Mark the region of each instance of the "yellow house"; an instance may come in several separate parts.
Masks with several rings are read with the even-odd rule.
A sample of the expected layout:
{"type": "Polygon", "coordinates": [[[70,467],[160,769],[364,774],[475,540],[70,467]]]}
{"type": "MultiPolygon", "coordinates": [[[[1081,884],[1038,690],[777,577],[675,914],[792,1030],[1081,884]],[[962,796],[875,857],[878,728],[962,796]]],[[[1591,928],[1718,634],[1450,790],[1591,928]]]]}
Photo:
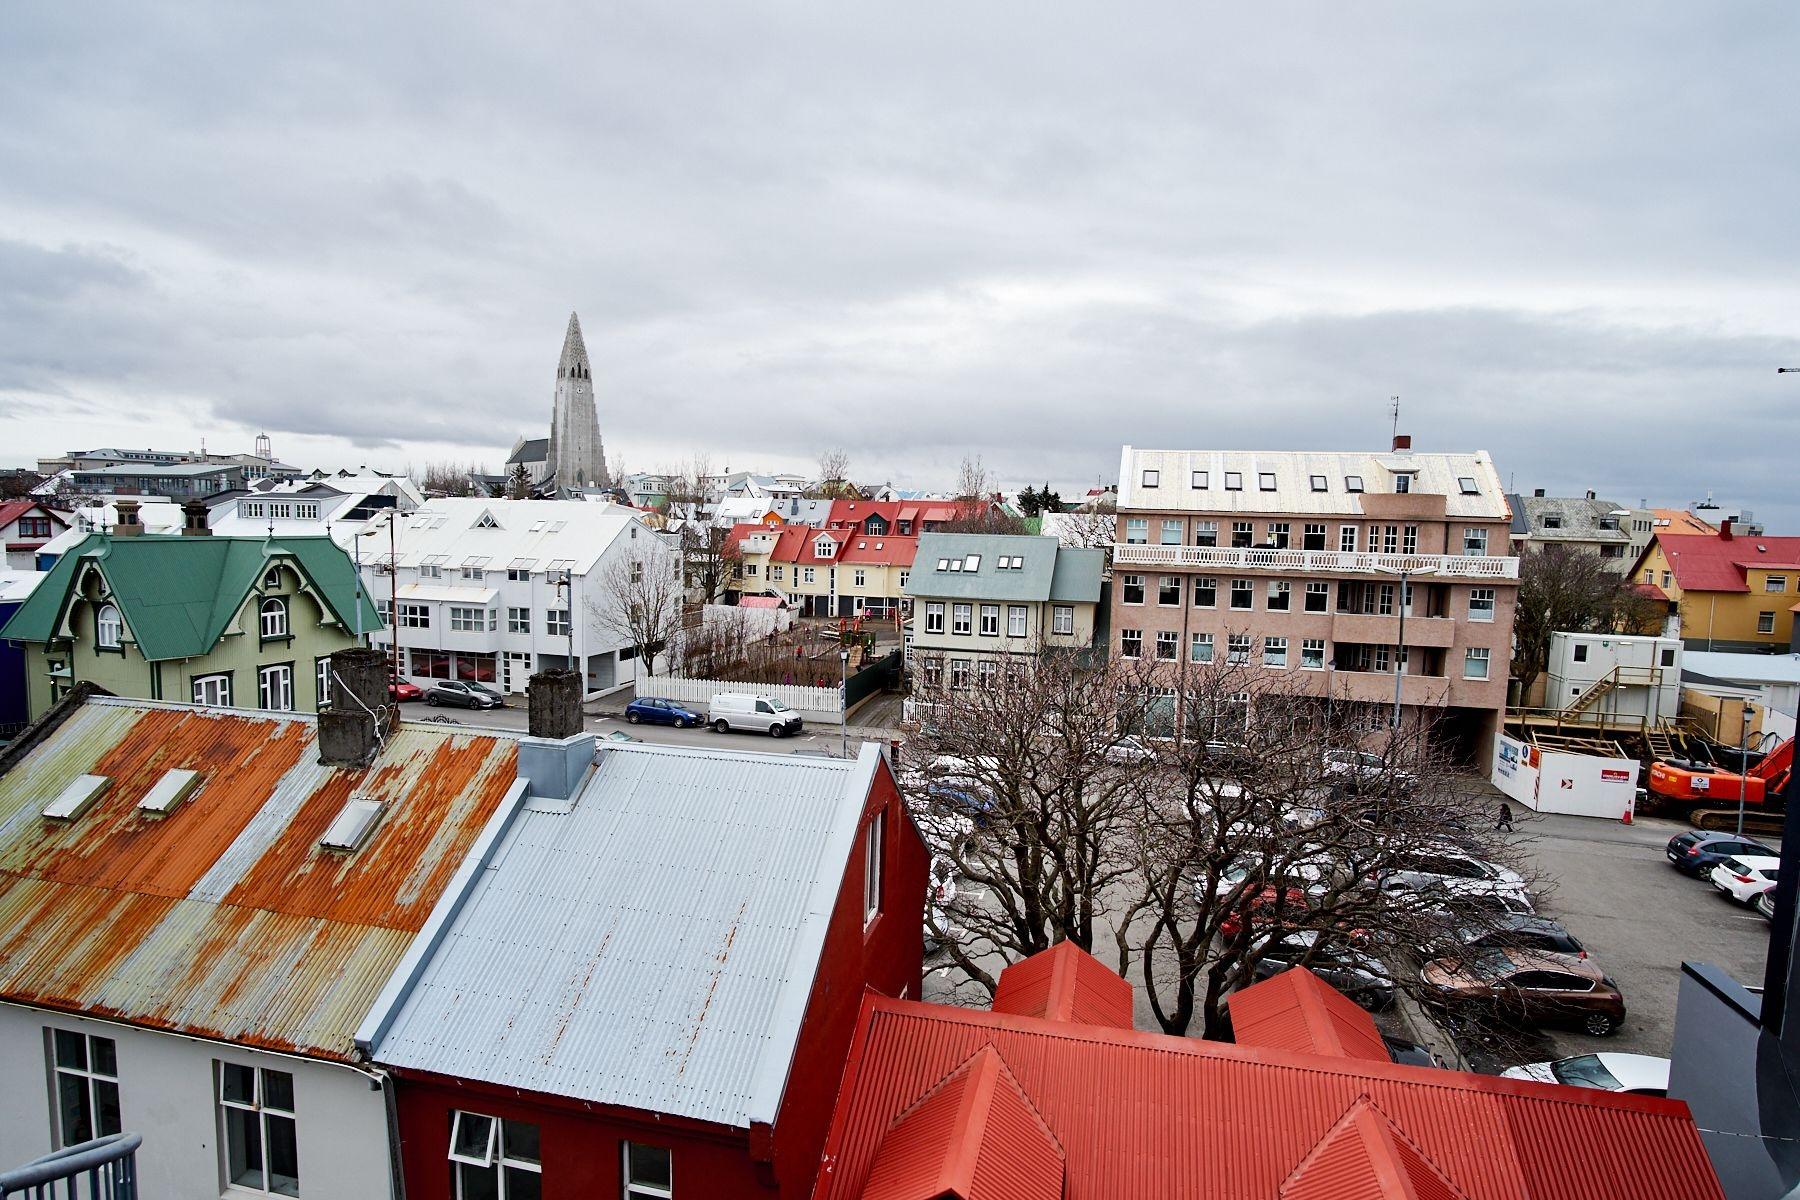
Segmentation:
{"type": "Polygon", "coordinates": [[[745,594],[772,594],[784,598],[805,615],[821,616],[886,615],[900,612],[919,538],[871,533],[858,526],[814,527],[800,524],[774,528],[741,525],[733,530],[730,543],[738,551],[737,590],[745,594]]]}
{"type": "Polygon", "coordinates": [[[1795,601],[1800,600],[1800,537],[1749,536],[1735,532],[1728,520],[1714,534],[1657,533],[1635,563],[1630,578],[1641,587],[1665,595],[1679,620],[1679,635],[1688,648],[1704,650],[1787,650],[1793,642],[1795,601]]]}

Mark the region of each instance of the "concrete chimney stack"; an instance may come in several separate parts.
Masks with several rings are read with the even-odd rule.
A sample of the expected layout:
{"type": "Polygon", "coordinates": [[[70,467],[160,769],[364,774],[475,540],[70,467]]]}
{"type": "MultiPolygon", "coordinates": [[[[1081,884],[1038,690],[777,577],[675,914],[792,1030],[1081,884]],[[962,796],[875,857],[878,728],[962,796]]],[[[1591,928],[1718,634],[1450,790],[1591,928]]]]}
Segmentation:
{"type": "Polygon", "coordinates": [[[1725,517],[1720,521],[1719,530],[1719,535],[1722,540],[1729,541],[1734,539],[1733,522],[1733,518],[1729,517],[1725,517]]]}
{"type": "Polygon", "coordinates": [[[330,705],[319,712],[319,762],[324,765],[362,767],[373,761],[383,739],[394,724],[395,709],[388,697],[388,661],[383,651],[360,647],[333,652],[330,661],[330,705]]]}
{"type": "Polygon", "coordinates": [[[199,500],[191,500],[183,504],[184,524],[181,532],[183,536],[208,536],[212,533],[208,520],[208,510],[206,504],[199,500]]]}
{"type": "Polygon", "coordinates": [[[578,671],[562,669],[539,672],[528,682],[528,735],[519,742],[518,773],[527,780],[532,804],[541,811],[572,811],[574,799],[595,760],[596,736],[585,731],[582,704],[583,679],[578,671]]]}
{"type": "Polygon", "coordinates": [[[114,536],[122,537],[142,535],[144,529],[139,518],[139,500],[122,498],[115,501],[116,521],[112,531],[114,536]]]}

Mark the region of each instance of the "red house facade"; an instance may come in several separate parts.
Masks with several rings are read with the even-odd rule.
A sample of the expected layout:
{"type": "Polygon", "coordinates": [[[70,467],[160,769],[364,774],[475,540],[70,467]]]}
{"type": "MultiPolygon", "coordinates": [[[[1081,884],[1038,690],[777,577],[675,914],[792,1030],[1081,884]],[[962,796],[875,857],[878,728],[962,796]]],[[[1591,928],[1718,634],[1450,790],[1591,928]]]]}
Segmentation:
{"type": "Polygon", "coordinates": [[[918,996],[927,856],[879,747],[868,745],[856,761],[628,745],[601,750],[598,764],[565,800],[532,801],[499,838],[468,890],[419,941],[415,964],[399,973],[365,1031],[371,1057],[393,1073],[404,1185],[413,1196],[595,1197],[804,1197],[810,1193],[863,995],[918,996]]]}

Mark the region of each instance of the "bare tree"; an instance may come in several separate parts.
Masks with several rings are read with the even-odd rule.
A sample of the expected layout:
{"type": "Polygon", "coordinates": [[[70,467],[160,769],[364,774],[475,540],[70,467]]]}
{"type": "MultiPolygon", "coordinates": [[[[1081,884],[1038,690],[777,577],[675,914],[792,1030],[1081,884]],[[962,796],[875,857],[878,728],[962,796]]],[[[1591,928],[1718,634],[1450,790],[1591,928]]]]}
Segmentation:
{"type": "Polygon", "coordinates": [[[656,535],[639,538],[600,569],[587,604],[598,627],[631,645],[646,675],[653,675],[656,658],[679,637],[682,628],[684,596],[679,560],[656,535]]]}
{"type": "Polygon", "coordinates": [[[0,500],[10,500],[29,497],[34,489],[40,486],[46,478],[31,469],[19,468],[0,472],[0,500]]]}
{"type": "Polygon", "coordinates": [[[1110,499],[1102,499],[1072,512],[1062,514],[1057,518],[1059,535],[1063,544],[1079,548],[1098,548],[1107,550],[1109,565],[1112,548],[1117,539],[1117,505],[1110,499]]]}
{"type": "Polygon", "coordinates": [[[730,529],[714,527],[689,519],[680,532],[686,583],[687,587],[699,593],[703,604],[723,603],[726,593],[736,581],[743,557],[738,545],[729,540],[730,529]]]}
{"type": "Polygon", "coordinates": [[[1088,948],[1110,943],[1119,971],[1140,985],[1160,1026],[1169,1033],[1226,1034],[1228,995],[1275,961],[1313,964],[1351,951],[1390,964],[1391,986],[1363,999],[1386,999],[1395,987],[1422,990],[1412,969],[1418,961],[1459,951],[1461,940],[1492,926],[1510,900],[1493,889],[1420,886],[1402,871],[1456,851],[1516,868],[1516,854],[1489,829],[1488,801],[1446,769],[1427,722],[1387,729],[1379,708],[1301,694],[1259,666],[1224,663],[1152,667],[1128,659],[1094,667],[1078,655],[1051,654],[985,679],[978,674],[947,704],[923,716],[902,784],[934,850],[939,880],[969,882],[928,910],[927,924],[970,990],[988,993],[1004,964],[1064,938],[1088,948]]]}
{"type": "Polygon", "coordinates": [[[475,482],[475,476],[481,472],[473,464],[461,465],[449,462],[438,462],[426,464],[422,478],[415,477],[415,481],[427,495],[446,497],[462,497],[486,494],[475,482]]]}
{"type": "Polygon", "coordinates": [[[1514,625],[1514,651],[1509,674],[1524,692],[1547,666],[1551,639],[1556,632],[1655,632],[1667,606],[1638,590],[1632,579],[1619,577],[1614,563],[1593,553],[1565,546],[1550,546],[1522,557],[1514,625]]]}
{"type": "Polygon", "coordinates": [[[829,498],[848,493],[849,454],[843,447],[828,447],[819,454],[817,466],[819,472],[818,489],[822,497],[829,498]]]}
{"type": "Polygon", "coordinates": [[[980,455],[966,455],[960,462],[956,495],[959,500],[969,501],[991,499],[993,488],[992,480],[980,455]]]}

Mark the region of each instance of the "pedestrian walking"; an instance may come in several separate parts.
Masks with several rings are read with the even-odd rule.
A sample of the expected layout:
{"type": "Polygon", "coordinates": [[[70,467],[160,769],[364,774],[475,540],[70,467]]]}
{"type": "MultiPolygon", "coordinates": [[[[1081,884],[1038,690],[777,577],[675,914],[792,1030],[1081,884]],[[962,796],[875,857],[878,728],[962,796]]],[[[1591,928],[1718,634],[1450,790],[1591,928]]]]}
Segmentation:
{"type": "Polygon", "coordinates": [[[1513,815],[1509,805],[1503,801],[1500,805],[1496,831],[1503,830],[1514,833],[1513,815]]]}

